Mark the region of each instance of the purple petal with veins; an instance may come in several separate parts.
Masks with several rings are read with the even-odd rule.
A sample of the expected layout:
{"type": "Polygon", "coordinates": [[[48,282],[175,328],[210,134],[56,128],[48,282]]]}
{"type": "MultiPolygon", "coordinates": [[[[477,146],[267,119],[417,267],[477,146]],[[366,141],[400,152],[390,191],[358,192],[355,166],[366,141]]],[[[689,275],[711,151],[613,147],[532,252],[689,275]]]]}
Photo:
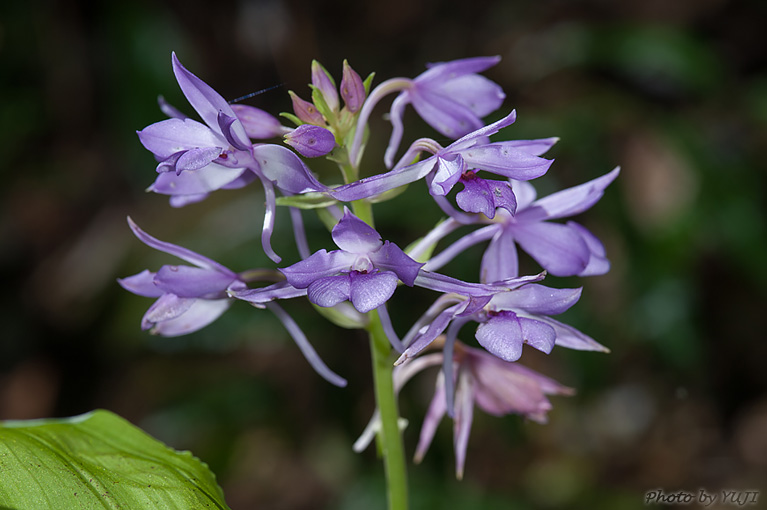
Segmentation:
{"type": "Polygon", "coordinates": [[[398,277],[391,271],[368,273],[369,274],[352,271],[349,275],[350,284],[349,299],[357,310],[363,314],[379,307],[391,298],[397,286],[398,277]]]}

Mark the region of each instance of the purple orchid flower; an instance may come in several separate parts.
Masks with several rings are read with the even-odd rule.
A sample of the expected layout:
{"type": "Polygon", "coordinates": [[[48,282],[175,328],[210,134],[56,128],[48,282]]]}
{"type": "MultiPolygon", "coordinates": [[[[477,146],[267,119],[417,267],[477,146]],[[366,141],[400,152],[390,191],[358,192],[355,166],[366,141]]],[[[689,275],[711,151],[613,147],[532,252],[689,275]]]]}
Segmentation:
{"type": "Polygon", "coordinates": [[[228,297],[226,289],[235,282],[245,283],[238,274],[210,259],[185,248],[159,240],[149,235],[139,228],[132,219],[128,218],[129,225],[134,234],[145,244],[160,251],[173,255],[194,265],[164,265],[156,273],[145,270],[135,275],[118,280],[119,284],[128,291],[141,296],[159,298],[147,311],[142,319],[142,329],[163,336],[179,336],[199,330],[214,321],[229,308],[233,300],[228,297]]]}
{"type": "Polygon", "coordinates": [[[610,267],[603,244],[588,229],[573,221],[562,224],[549,221],[579,214],[593,206],[603,196],[605,188],[619,175],[620,169],[616,168],[609,173],[580,185],[560,191],[535,201],[535,189],[527,182],[518,182],[513,184],[519,198],[517,213],[513,216],[504,214],[499,230],[492,239],[483,257],[481,269],[484,282],[507,278],[518,270],[516,252],[512,247],[516,243],[550,273],[556,276],[588,276],[605,274],[610,267]]]}
{"type": "Polygon", "coordinates": [[[341,201],[352,201],[373,196],[426,177],[430,194],[435,197],[444,197],[461,178],[465,174],[474,169],[483,170],[509,178],[520,180],[527,180],[539,177],[545,173],[553,162],[537,156],[529,147],[550,147],[556,139],[528,141],[514,141],[488,142],[488,137],[513,123],[517,117],[514,110],[509,115],[498,121],[470,133],[444,148],[432,139],[421,139],[415,142],[392,171],[367,178],[333,189],[327,193],[341,201]],[[407,165],[403,162],[412,161],[420,151],[431,152],[432,156],[416,163],[407,165]]]}
{"type": "MultiPolygon", "coordinates": [[[[553,408],[546,395],[573,395],[576,391],[518,363],[505,362],[479,349],[474,349],[456,341],[450,365],[453,384],[445,385],[445,371],[438,373],[435,392],[423,422],[414,460],[420,464],[427,451],[439,423],[447,412],[454,418],[454,448],[456,456],[456,477],[462,479],[468,442],[473,416],[474,405],[494,416],[517,414],[536,422],[544,424],[547,420],[546,413],[553,408]],[[455,410],[450,412],[447,399],[449,388],[455,387],[455,410]]],[[[446,365],[445,354],[440,352],[423,355],[406,364],[395,367],[393,374],[393,386],[397,394],[412,377],[433,366],[446,365]]],[[[355,452],[361,452],[371,443],[380,427],[380,416],[377,409],[368,424],[354,445],[355,452]]]]}
{"type": "MultiPolygon", "coordinates": [[[[398,78],[387,80],[373,90],[361,111],[358,126],[365,126],[374,107],[382,98],[393,92],[400,92],[391,105],[390,116],[393,129],[384,160],[387,168],[391,168],[404,131],[402,119],[406,104],[412,104],[417,113],[431,126],[444,136],[456,139],[482,127],[482,118],[500,107],[505,97],[501,87],[488,79],[477,74],[498,63],[500,56],[471,58],[427,65],[428,70],[414,79],[398,78]]],[[[355,139],[350,150],[351,162],[357,162],[362,140],[362,130],[358,128],[355,139]]]]}
{"type": "Polygon", "coordinates": [[[162,110],[173,117],[151,125],[138,133],[141,142],[159,161],[157,178],[148,190],[171,196],[171,205],[177,207],[202,200],[215,190],[240,188],[258,178],[264,187],[266,206],[262,236],[262,244],[267,255],[277,263],[282,259],[272,250],[270,240],[274,225],[276,206],[275,186],[285,194],[326,191],[327,187],[320,183],[297,155],[285,147],[271,144],[251,144],[248,133],[260,136],[276,134],[283,130],[256,108],[235,106],[244,123],[222,96],[184,67],[173,52],[172,62],[175,75],[184,95],[206,124],[185,117],[174,108],[161,101],[162,110]]]}
{"type": "Polygon", "coordinates": [[[182,116],[172,107],[162,109],[173,117],[154,124],[138,132],[139,140],[158,160],[158,178],[148,190],[163,194],[171,195],[171,205],[179,206],[202,199],[216,189],[240,187],[253,180],[240,160],[249,158],[250,141],[243,126],[228,103],[209,86],[182,66],[174,52],[172,62],[174,73],[184,95],[206,124],[182,116]]]}
{"type": "MultiPolygon", "coordinates": [[[[491,240],[482,258],[480,281],[486,283],[508,279],[518,275],[518,263],[517,244],[530,255],[549,273],[556,276],[588,276],[605,274],[610,267],[603,244],[588,229],[573,221],[562,224],[548,221],[578,214],[593,206],[603,195],[605,189],[619,174],[620,169],[616,168],[609,173],[580,185],[560,191],[537,201],[535,190],[529,182],[511,181],[517,200],[517,208],[514,215],[503,209],[498,209],[492,222],[486,218],[455,215],[423,240],[433,244],[460,226],[471,223],[489,224],[462,237],[433,257],[426,264],[423,269],[431,271],[437,270],[469,247],[484,241],[491,240]]],[[[424,241],[415,247],[412,253],[421,253],[427,245],[424,241]]],[[[482,197],[476,201],[482,203],[482,197]]]]}
{"type": "Polygon", "coordinates": [[[364,313],[379,307],[391,297],[399,281],[413,287],[422,264],[409,258],[399,247],[387,241],[383,243],[380,234],[345,208],[344,216],[332,230],[332,237],[339,250],[332,251],[320,250],[304,260],[280,270],[285,276],[288,283],[297,289],[306,289],[309,301],[319,306],[330,307],[348,299],[360,313],[364,313]]]}
{"type": "MultiPolygon", "coordinates": [[[[553,408],[546,395],[574,395],[574,390],[518,363],[505,362],[481,350],[471,348],[456,342],[452,365],[455,380],[454,447],[456,458],[456,476],[459,480],[463,477],[467,448],[475,405],[489,414],[496,416],[517,414],[536,422],[544,424],[547,420],[546,413],[553,408]]],[[[435,393],[423,422],[414,460],[417,464],[423,459],[434,436],[437,426],[448,410],[447,395],[446,374],[441,371],[437,379],[435,393]]]]}
{"type": "MultiPolygon", "coordinates": [[[[247,288],[247,283],[257,280],[275,280],[280,278],[279,273],[262,270],[253,270],[237,273],[210,259],[180,246],[156,239],[139,228],[129,216],[128,222],[133,233],[146,245],[184,260],[194,265],[164,265],[156,273],[145,270],[135,275],[118,280],[119,284],[128,291],[141,296],[158,298],[142,317],[142,329],[158,335],[169,337],[184,335],[200,330],[220,317],[235,300],[230,296],[234,289],[241,291],[247,288]]],[[[283,324],[306,358],[318,374],[333,384],[343,387],[347,382],[328,368],[320,358],[294,320],[276,303],[267,303],[261,307],[270,309],[283,324]]]]}
{"type": "Polygon", "coordinates": [[[407,347],[395,364],[401,364],[416,356],[447,330],[445,347],[449,351],[460,329],[469,321],[479,322],[475,335],[477,340],[488,352],[506,361],[516,361],[521,357],[523,345],[527,344],[547,354],[557,345],[578,350],[609,351],[586,334],[549,317],[564,312],[576,303],[580,297],[582,289],[555,289],[532,283],[517,288],[480,299],[468,300],[458,297],[438,300],[411,329],[402,342],[407,347]]]}

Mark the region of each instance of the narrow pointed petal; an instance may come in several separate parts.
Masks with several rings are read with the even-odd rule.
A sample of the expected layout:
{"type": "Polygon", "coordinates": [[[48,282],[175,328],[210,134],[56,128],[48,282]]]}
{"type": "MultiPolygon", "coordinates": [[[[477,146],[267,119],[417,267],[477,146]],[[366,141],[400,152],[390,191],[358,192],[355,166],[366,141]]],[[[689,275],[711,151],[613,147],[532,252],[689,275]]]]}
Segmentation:
{"type": "Polygon", "coordinates": [[[534,208],[539,208],[545,211],[546,219],[553,219],[576,215],[592,207],[603,195],[606,188],[619,174],[621,168],[617,167],[614,170],[602,176],[580,185],[563,190],[552,194],[537,201],[533,205],[534,208]]]}
{"type": "Polygon", "coordinates": [[[349,202],[364,198],[368,198],[390,190],[416,181],[422,178],[432,170],[436,164],[436,158],[429,158],[414,164],[393,170],[384,174],[380,174],[357,181],[346,185],[340,186],[329,191],[327,193],[337,200],[344,202],[349,202]]]}
{"type": "Polygon", "coordinates": [[[170,118],[184,119],[189,117],[184,114],[165,100],[164,96],[160,95],[157,99],[159,108],[164,114],[170,118]]]}
{"type": "Polygon", "coordinates": [[[490,283],[511,278],[517,277],[519,272],[518,265],[518,256],[515,242],[513,237],[504,229],[499,229],[491,240],[483,255],[481,264],[480,279],[481,283],[490,283]]]}
{"type": "Polygon", "coordinates": [[[252,153],[264,175],[281,189],[294,194],[299,194],[314,191],[324,191],[328,189],[325,185],[321,184],[295,153],[285,147],[271,144],[254,146],[252,153]]]}
{"type": "MultiPolygon", "coordinates": [[[[225,99],[206,83],[183,67],[173,52],[172,57],[173,70],[182,91],[189,102],[209,127],[215,130],[219,130],[218,118],[219,112],[231,117],[236,117],[230,106],[225,99]]],[[[247,140],[247,136],[239,120],[232,128],[238,140],[247,140]]]]}
{"type": "Polygon", "coordinates": [[[139,228],[137,224],[129,217],[126,218],[131,229],[138,239],[148,246],[162,252],[170,254],[195,265],[201,268],[210,269],[235,276],[229,269],[213,260],[203,256],[183,247],[166,242],[161,241],[151,236],[139,228]]]}
{"type": "Polygon", "coordinates": [[[156,180],[147,190],[161,194],[174,196],[179,195],[204,195],[216,190],[225,188],[251,172],[243,168],[228,168],[212,162],[207,166],[191,172],[183,172],[178,175],[174,172],[166,172],[158,174],[156,180]]]}
{"type": "Polygon", "coordinates": [[[445,309],[436,316],[421,333],[420,332],[399,358],[396,360],[395,365],[403,364],[407,359],[413,358],[435,340],[446,329],[457,312],[461,308],[462,304],[458,304],[445,309]]]}
{"type": "Polygon", "coordinates": [[[434,93],[430,93],[414,88],[408,92],[411,96],[411,103],[421,118],[441,134],[448,137],[455,139],[465,135],[482,127],[482,122],[470,108],[453,100],[449,97],[434,93]]]}
{"type": "Polygon", "coordinates": [[[425,264],[417,262],[410,257],[402,250],[394,244],[386,241],[382,247],[370,255],[370,257],[375,266],[381,270],[394,272],[401,281],[409,286],[413,286],[420,270],[425,264]]]}
{"type": "Polygon", "coordinates": [[[354,254],[348,254],[341,251],[336,251],[328,252],[324,249],[316,252],[308,258],[301,261],[286,268],[280,268],[279,271],[283,273],[290,284],[297,288],[306,288],[313,282],[318,279],[334,275],[344,270],[348,270],[353,263],[355,258],[354,254]]]}
{"type": "Polygon", "coordinates": [[[125,289],[137,295],[148,297],[159,297],[163,295],[164,291],[158,288],[154,283],[154,273],[144,269],[143,271],[135,275],[116,280],[125,289]]]}
{"type": "Polygon", "coordinates": [[[213,322],[225,312],[230,306],[232,301],[228,299],[209,300],[199,299],[194,299],[192,305],[183,313],[171,319],[156,323],[152,329],[152,333],[167,337],[173,337],[188,334],[199,330],[213,322]]]}
{"type": "Polygon", "coordinates": [[[554,161],[538,157],[513,147],[506,145],[491,143],[464,150],[461,154],[468,168],[474,168],[491,172],[511,179],[528,180],[543,176],[554,161]]]}
{"type": "Polygon", "coordinates": [[[396,289],[398,279],[396,275],[388,271],[367,274],[354,272],[349,273],[350,288],[349,291],[349,299],[357,310],[361,313],[365,313],[381,306],[390,299],[396,289]]]}
{"type": "Polygon", "coordinates": [[[314,370],[322,377],[329,382],[339,387],[346,387],[347,381],[328,368],[316,352],[296,322],[280,306],[275,303],[267,303],[267,308],[273,312],[282,323],[314,370]]]}
{"type": "Polygon", "coordinates": [[[318,306],[327,307],[331,307],[341,302],[348,300],[350,296],[350,278],[347,273],[342,275],[332,276],[320,278],[312,282],[307,288],[307,296],[310,301],[318,306]]]}
{"type": "Polygon", "coordinates": [[[481,118],[491,113],[499,108],[502,104],[505,97],[502,87],[483,76],[470,74],[461,77],[449,80],[436,88],[439,93],[467,107],[476,117],[481,118]]]}
{"type": "Polygon", "coordinates": [[[451,152],[461,151],[471,147],[486,139],[500,130],[514,123],[516,119],[516,111],[512,110],[509,115],[493,123],[487,125],[467,134],[450,145],[447,149],[451,152]]]}
{"type": "Polygon", "coordinates": [[[352,213],[345,206],[343,218],[336,224],[331,233],[334,243],[342,250],[346,252],[358,254],[367,254],[379,249],[383,244],[380,234],[366,223],[352,213]]]}
{"type": "Polygon", "coordinates": [[[574,221],[568,221],[567,226],[577,231],[581,236],[588,247],[590,254],[589,262],[586,267],[578,276],[592,276],[606,274],[609,270],[611,265],[609,260],[606,257],[606,252],[604,246],[598,238],[586,228],[574,221]]]}
{"type": "Polygon", "coordinates": [[[588,246],[577,230],[562,224],[546,222],[538,222],[536,223],[514,225],[512,232],[517,243],[545,269],[553,275],[558,276],[570,276],[579,274],[586,269],[591,256],[588,246]]]}
{"type": "Polygon", "coordinates": [[[171,118],[151,125],[137,132],[140,141],[145,148],[161,159],[165,159],[179,152],[196,148],[217,147],[222,151],[224,140],[205,125],[191,119],[185,119],[171,118]]]}
{"type": "Polygon", "coordinates": [[[405,106],[410,102],[408,94],[402,93],[396,97],[392,103],[389,114],[389,119],[392,125],[392,131],[389,142],[386,149],[384,157],[384,162],[387,169],[391,169],[393,165],[395,157],[400,145],[404,131],[403,117],[405,106]]]}
{"type": "Polygon", "coordinates": [[[570,326],[548,317],[537,317],[537,319],[551,326],[556,331],[556,345],[576,350],[594,351],[605,352],[610,352],[610,350],[597,342],[589,336],[570,326]]]}
{"type": "Polygon", "coordinates": [[[414,460],[415,463],[420,463],[425,455],[433,439],[437,426],[442,419],[446,412],[444,375],[440,372],[438,376],[434,395],[431,402],[424,419],[415,453],[414,460]]]}
{"type": "Polygon", "coordinates": [[[305,296],[307,292],[305,288],[301,289],[295,288],[287,282],[279,282],[265,287],[253,289],[231,286],[226,291],[231,297],[245,301],[257,306],[279,299],[288,299],[305,296]]]}
{"type": "Polygon", "coordinates": [[[459,375],[456,396],[456,409],[454,425],[454,449],[456,457],[456,476],[459,481],[463,478],[468,441],[473,420],[474,396],[474,391],[472,382],[469,374],[464,372],[459,375]]]}
{"type": "Polygon", "coordinates": [[[165,292],[174,294],[180,297],[206,297],[221,296],[227,288],[236,280],[236,276],[230,272],[224,273],[216,270],[182,265],[178,266],[164,265],[158,271],[154,279],[154,284],[165,292]]]}
{"type": "Polygon", "coordinates": [[[427,63],[428,70],[415,78],[415,82],[428,82],[433,81],[441,83],[452,77],[481,72],[497,64],[502,59],[498,55],[486,57],[473,57],[445,62],[427,63]]]}
{"type": "Polygon", "coordinates": [[[564,289],[551,288],[537,284],[529,284],[514,291],[495,295],[491,300],[491,307],[502,310],[523,310],[531,314],[552,315],[560,314],[572,307],[579,299],[581,295],[582,288],[564,289]]]}
{"type": "Polygon", "coordinates": [[[231,106],[232,110],[235,114],[242,124],[246,134],[249,138],[256,139],[265,139],[282,136],[284,129],[280,122],[276,117],[261,109],[247,105],[236,104],[231,106]]]}

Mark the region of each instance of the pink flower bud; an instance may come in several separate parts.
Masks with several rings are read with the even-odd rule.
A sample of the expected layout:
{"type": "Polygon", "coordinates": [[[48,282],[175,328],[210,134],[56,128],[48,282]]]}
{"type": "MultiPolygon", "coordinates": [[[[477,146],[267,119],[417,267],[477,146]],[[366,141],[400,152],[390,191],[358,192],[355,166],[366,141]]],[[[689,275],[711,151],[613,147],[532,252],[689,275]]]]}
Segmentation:
{"type": "Polygon", "coordinates": [[[364,84],[360,77],[351,67],[345,59],[343,65],[343,72],[341,84],[341,95],[344,100],[346,107],[351,113],[355,113],[360,109],[366,98],[366,94],[364,84]]]}
{"type": "Polygon", "coordinates": [[[330,110],[334,112],[337,112],[339,108],[339,98],[334,81],[327,71],[318,61],[314,60],[312,63],[312,85],[318,89],[330,110]]]}
{"type": "Polygon", "coordinates": [[[336,146],[334,134],[325,128],[308,124],[303,124],[285,136],[285,142],[302,155],[309,158],[313,158],[326,155],[336,146]]]}
{"type": "Polygon", "coordinates": [[[289,90],[289,94],[292,100],[293,107],[295,114],[301,121],[318,126],[325,126],[325,120],[321,113],[316,108],[313,104],[300,98],[293,92],[289,90]]]}

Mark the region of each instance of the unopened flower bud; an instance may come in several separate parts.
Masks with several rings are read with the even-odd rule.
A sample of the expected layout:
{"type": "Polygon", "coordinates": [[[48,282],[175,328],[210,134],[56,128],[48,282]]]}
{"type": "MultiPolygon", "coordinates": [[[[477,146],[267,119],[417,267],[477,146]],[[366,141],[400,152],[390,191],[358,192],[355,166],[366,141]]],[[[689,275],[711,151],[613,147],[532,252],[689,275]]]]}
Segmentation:
{"type": "Polygon", "coordinates": [[[267,139],[282,135],[285,129],[277,118],[263,110],[252,106],[235,104],[231,108],[244,127],[248,137],[254,139],[267,139]]]}
{"type": "Polygon", "coordinates": [[[345,59],[343,65],[343,72],[340,90],[347,109],[352,113],[356,113],[360,109],[366,98],[366,94],[364,84],[360,77],[351,67],[345,59]]]}
{"type": "Polygon", "coordinates": [[[303,124],[291,132],[285,135],[285,142],[302,155],[309,158],[313,158],[323,156],[332,151],[336,144],[334,134],[325,128],[308,124],[303,124]]]}
{"type": "Polygon", "coordinates": [[[322,65],[317,61],[313,59],[311,68],[312,72],[312,84],[321,94],[327,105],[332,112],[337,112],[339,108],[339,99],[335,83],[332,77],[322,65]]]}
{"type": "Polygon", "coordinates": [[[300,98],[293,92],[289,90],[289,94],[292,100],[293,107],[296,117],[305,123],[312,124],[316,126],[321,126],[325,125],[325,120],[321,113],[316,108],[313,104],[300,98]]]}

